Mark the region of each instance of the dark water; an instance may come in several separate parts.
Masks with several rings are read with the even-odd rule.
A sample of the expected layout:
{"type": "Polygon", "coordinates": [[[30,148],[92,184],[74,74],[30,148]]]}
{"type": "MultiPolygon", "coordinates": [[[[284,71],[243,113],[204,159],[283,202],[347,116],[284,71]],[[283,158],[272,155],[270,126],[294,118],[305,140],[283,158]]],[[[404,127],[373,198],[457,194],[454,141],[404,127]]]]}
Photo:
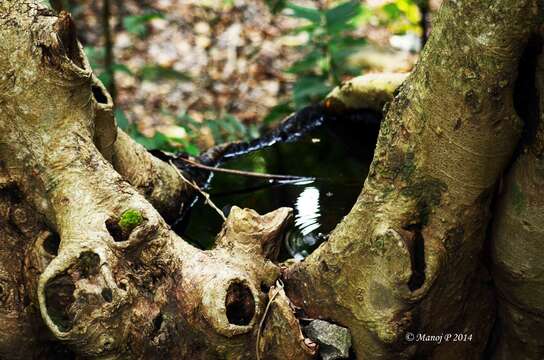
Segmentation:
{"type": "MultiPolygon", "coordinates": [[[[214,203],[227,214],[233,205],[253,209],[262,214],[283,206],[293,207],[294,211],[294,223],[287,234],[282,252],[283,259],[291,257],[302,258],[306,256],[327,238],[328,234],[350,210],[361,190],[373,155],[378,128],[378,121],[361,121],[359,117],[341,118],[324,116],[319,118],[316,126],[311,126],[309,131],[302,131],[296,139],[291,139],[242,154],[238,153],[228,157],[220,167],[262,173],[295,175],[314,178],[313,180],[281,182],[221,173],[213,173],[206,189],[214,203]]],[[[210,248],[221,228],[222,220],[214,210],[199,199],[177,230],[187,240],[202,248],[210,248]]]]}

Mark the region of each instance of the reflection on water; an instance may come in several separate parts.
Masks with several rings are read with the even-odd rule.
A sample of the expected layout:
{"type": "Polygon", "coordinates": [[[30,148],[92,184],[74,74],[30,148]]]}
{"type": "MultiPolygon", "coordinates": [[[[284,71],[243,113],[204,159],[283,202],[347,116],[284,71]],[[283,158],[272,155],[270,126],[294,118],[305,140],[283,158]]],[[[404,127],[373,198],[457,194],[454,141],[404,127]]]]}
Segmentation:
{"type": "Polygon", "coordinates": [[[307,235],[320,227],[319,220],[320,215],[319,198],[319,190],[314,187],[307,187],[302,192],[297,199],[295,205],[295,224],[300,230],[303,235],[307,235]]]}
{"type": "MultiPolygon", "coordinates": [[[[229,159],[222,167],[264,173],[296,175],[315,178],[307,181],[271,181],[220,173],[214,173],[207,189],[216,205],[226,213],[234,205],[244,208],[252,208],[262,214],[283,206],[293,207],[294,211],[294,223],[285,238],[285,244],[281,255],[283,259],[290,258],[301,259],[305,257],[327,238],[328,234],[350,210],[362,188],[373,154],[377,132],[377,125],[373,128],[350,128],[348,123],[337,127],[325,124],[307,134],[295,142],[277,143],[271,146],[229,159]]],[[[200,199],[195,205],[180,227],[175,230],[187,240],[202,248],[210,248],[221,227],[221,218],[200,199]]]]}
{"type": "Polygon", "coordinates": [[[290,230],[286,238],[286,248],[290,255],[298,260],[302,259],[308,255],[308,251],[304,248],[316,246],[318,239],[314,232],[321,227],[320,220],[320,208],[319,199],[320,195],[319,190],[315,187],[311,186],[305,188],[300,194],[297,199],[294,206],[295,216],[294,229],[290,230]]]}

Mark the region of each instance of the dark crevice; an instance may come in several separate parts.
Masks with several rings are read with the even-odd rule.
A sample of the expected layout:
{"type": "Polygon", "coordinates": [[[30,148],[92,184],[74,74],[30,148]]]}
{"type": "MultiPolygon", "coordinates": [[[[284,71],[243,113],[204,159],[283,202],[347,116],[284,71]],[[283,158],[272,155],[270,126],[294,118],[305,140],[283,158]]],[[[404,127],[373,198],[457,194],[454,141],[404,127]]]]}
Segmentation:
{"type": "Polygon", "coordinates": [[[79,256],[79,260],[77,269],[82,277],[85,278],[95,275],[99,272],[100,259],[99,255],[93,252],[89,251],[85,251],[79,256]]]}
{"type": "Polygon", "coordinates": [[[244,283],[236,282],[230,285],[227,291],[227,295],[225,301],[226,312],[227,318],[230,324],[245,326],[249,324],[253,318],[255,313],[255,304],[252,292],[244,283]]]}
{"type": "Polygon", "coordinates": [[[58,328],[60,331],[67,332],[73,327],[73,316],[68,312],[75,300],[74,296],[75,286],[70,276],[66,274],[63,274],[48,282],[45,288],[46,307],[48,315],[58,328]]]}
{"type": "Polygon", "coordinates": [[[55,256],[59,255],[58,254],[58,250],[60,245],[60,238],[58,234],[56,233],[50,233],[45,240],[44,240],[42,245],[44,250],[49,254],[55,256]]]}
{"type": "Polygon", "coordinates": [[[262,293],[267,294],[269,292],[270,288],[266,283],[262,282],[261,282],[260,286],[261,292],[264,292],[262,293]]]}
{"type": "Polygon", "coordinates": [[[414,291],[420,288],[424,284],[425,280],[425,273],[426,265],[425,261],[424,242],[423,237],[420,231],[416,231],[414,241],[414,246],[412,254],[412,274],[409,281],[408,285],[410,290],[414,291]]]}
{"type": "Polygon", "coordinates": [[[128,234],[124,231],[122,229],[118,224],[118,220],[113,218],[111,218],[107,220],[105,224],[108,231],[110,235],[111,235],[115,242],[120,242],[127,241],[129,237],[130,234],[128,234]]]}
{"type": "Polygon", "coordinates": [[[518,76],[514,85],[514,92],[513,97],[515,110],[524,123],[524,132],[523,130],[521,145],[529,145],[534,142],[537,128],[539,121],[539,96],[536,81],[536,74],[539,56],[542,52],[543,46],[543,38],[535,34],[530,38],[521,58],[518,67],[518,76]]]}
{"type": "Polygon", "coordinates": [[[92,85],[91,89],[94,97],[97,102],[102,104],[106,104],[108,103],[108,99],[106,95],[101,87],[97,85],[92,85]]]}
{"type": "Polygon", "coordinates": [[[104,288],[103,290],[102,288],[101,294],[103,298],[106,302],[111,302],[113,299],[113,295],[112,290],[108,288],[104,288]]]}
{"type": "Polygon", "coordinates": [[[0,189],[0,196],[8,198],[6,200],[11,202],[15,204],[20,203],[22,202],[24,197],[18,186],[14,184],[10,184],[0,189]]]}
{"type": "Polygon", "coordinates": [[[43,354],[38,358],[43,359],[66,360],[76,360],[77,358],[75,354],[69,349],[67,345],[62,343],[59,341],[52,341],[44,343],[44,350],[43,354]]]}
{"type": "Polygon", "coordinates": [[[75,64],[79,67],[83,69],[83,60],[81,55],[79,46],[77,40],[77,33],[75,24],[70,15],[66,12],[62,11],[59,16],[56,26],[57,33],[62,46],[62,50],[67,57],[75,64]]]}
{"type": "Polygon", "coordinates": [[[424,239],[422,235],[421,224],[408,225],[405,229],[409,231],[413,234],[409,248],[411,259],[411,269],[412,273],[409,280],[408,285],[410,291],[414,291],[422,287],[425,281],[425,273],[426,267],[425,254],[424,239]]]}
{"type": "Polygon", "coordinates": [[[161,328],[163,321],[163,315],[164,314],[160,313],[153,319],[153,334],[157,334],[161,328]]]}

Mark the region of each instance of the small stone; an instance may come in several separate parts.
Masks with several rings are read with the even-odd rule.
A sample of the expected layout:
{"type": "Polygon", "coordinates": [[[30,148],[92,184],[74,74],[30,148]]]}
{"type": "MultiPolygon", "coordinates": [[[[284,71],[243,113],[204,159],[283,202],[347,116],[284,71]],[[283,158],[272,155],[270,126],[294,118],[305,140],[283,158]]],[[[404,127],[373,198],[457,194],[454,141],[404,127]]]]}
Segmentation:
{"type": "Polygon", "coordinates": [[[351,336],[348,329],[322,320],[313,320],[304,329],[304,331],[306,336],[320,345],[320,353],[323,360],[347,359],[349,356],[349,350],[351,346],[351,336]]]}

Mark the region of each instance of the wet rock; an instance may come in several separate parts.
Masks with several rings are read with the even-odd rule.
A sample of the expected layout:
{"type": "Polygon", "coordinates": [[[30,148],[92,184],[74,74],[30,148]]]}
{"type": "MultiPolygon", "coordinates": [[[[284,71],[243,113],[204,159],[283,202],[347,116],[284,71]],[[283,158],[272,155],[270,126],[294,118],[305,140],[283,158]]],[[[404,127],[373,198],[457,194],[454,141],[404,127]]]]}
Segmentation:
{"type": "Polygon", "coordinates": [[[347,359],[349,356],[349,350],[351,346],[351,336],[348,329],[322,320],[314,320],[304,328],[305,335],[320,345],[320,353],[323,360],[347,359]]]}

